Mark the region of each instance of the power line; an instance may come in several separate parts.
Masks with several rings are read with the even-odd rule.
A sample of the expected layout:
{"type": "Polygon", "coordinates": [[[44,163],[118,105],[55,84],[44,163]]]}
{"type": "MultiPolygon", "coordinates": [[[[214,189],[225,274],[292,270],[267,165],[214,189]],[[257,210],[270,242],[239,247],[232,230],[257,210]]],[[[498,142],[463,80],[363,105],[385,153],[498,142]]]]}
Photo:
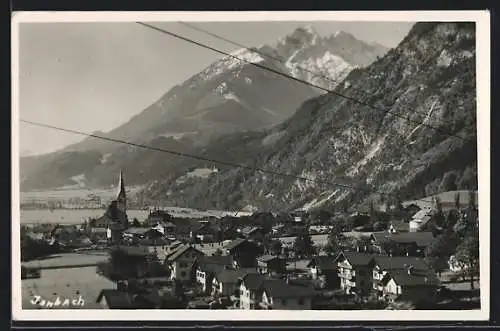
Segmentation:
{"type": "MultiPolygon", "coordinates": [[[[214,33],[210,31],[200,28],[186,22],[180,21],[179,24],[186,26],[192,29],[206,34],[236,46],[243,48],[260,55],[283,64],[286,66],[286,62],[279,58],[268,54],[256,49],[252,47],[249,47],[235,41],[214,33]]],[[[305,67],[295,64],[294,67],[311,74],[317,77],[320,77],[330,82],[338,84],[342,83],[343,81],[332,78],[318,72],[316,72],[305,67]]],[[[430,56],[428,61],[424,62],[423,66],[427,65],[434,57],[436,55],[440,53],[445,46],[444,45],[434,53],[433,56],[430,56]]],[[[359,88],[353,87],[349,88],[353,90],[361,93],[367,96],[373,96],[373,94],[370,94],[359,88]]],[[[428,33],[436,27],[434,25],[430,25],[427,29],[422,32],[422,34],[428,33]]],[[[415,112],[416,113],[420,113],[427,116],[427,112],[415,112]]],[[[409,107],[403,107],[401,108],[413,109],[409,107]]]]}
{"type": "Polygon", "coordinates": [[[154,151],[166,153],[177,156],[189,158],[223,165],[232,167],[245,169],[274,175],[278,176],[291,178],[316,183],[321,183],[329,185],[333,185],[348,189],[363,190],[370,193],[389,194],[386,192],[379,192],[374,190],[359,188],[345,184],[328,182],[315,180],[305,177],[283,173],[277,171],[269,170],[231,162],[223,161],[197,155],[189,154],[151,146],[143,144],[135,143],[113,138],[105,137],[76,130],[64,128],[42,123],[21,119],[20,122],[36,126],[84,136],[127,145],[154,151]]]}
{"type": "Polygon", "coordinates": [[[234,55],[197,41],[149,24],[141,22],[135,22],[138,24],[151,29],[198,46],[211,50],[215,52],[249,64],[267,71],[275,73],[275,74],[292,80],[324,91],[338,96],[356,103],[384,113],[389,114],[431,129],[449,136],[457,138],[466,141],[464,137],[454,134],[442,129],[420,121],[415,120],[400,114],[392,112],[388,110],[377,107],[365,102],[349,96],[345,95],[333,90],[327,89],[318,85],[292,76],[275,69],[264,66],[258,63],[255,63],[238,57],[234,55]]]}
{"type": "MultiPolygon", "coordinates": [[[[127,145],[154,151],[166,153],[177,156],[215,163],[232,167],[245,169],[274,175],[284,177],[328,185],[332,185],[356,191],[363,191],[367,193],[377,193],[383,196],[389,196],[392,194],[388,192],[383,192],[371,189],[344,184],[332,182],[323,181],[295,175],[283,173],[276,171],[253,167],[241,164],[213,159],[206,157],[189,154],[151,146],[143,144],[129,142],[117,139],[97,135],[71,129],[64,128],[37,122],[21,119],[20,122],[36,126],[84,136],[127,145]]],[[[415,199],[411,201],[418,201],[429,202],[428,197],[427,198],[415,199]]]]}

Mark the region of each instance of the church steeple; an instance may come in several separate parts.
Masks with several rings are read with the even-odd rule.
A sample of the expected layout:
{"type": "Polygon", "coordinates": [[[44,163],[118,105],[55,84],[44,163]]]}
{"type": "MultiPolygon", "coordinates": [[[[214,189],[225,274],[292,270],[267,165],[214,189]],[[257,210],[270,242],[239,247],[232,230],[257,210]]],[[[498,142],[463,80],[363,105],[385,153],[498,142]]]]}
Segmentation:
{"type": "Polygon", "coordinates": [[[118,209],[126,213],[126,193],[124,181],[123,176],[123,172],[124,171],[120,170],[120,174],[118,186],[117,199],[116,197],[117,205],[118,209]]]}

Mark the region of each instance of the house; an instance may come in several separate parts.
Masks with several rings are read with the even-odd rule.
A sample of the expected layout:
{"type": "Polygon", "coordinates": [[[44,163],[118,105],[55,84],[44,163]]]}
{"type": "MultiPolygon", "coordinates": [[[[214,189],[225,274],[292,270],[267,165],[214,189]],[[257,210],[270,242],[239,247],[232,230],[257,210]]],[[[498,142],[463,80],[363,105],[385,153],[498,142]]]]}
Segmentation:
{"type": "Polygon", "coordinates": [[[307,267],[311,276],[313,280],[319,280],[319,288],[327,288],[331,289],[340,287],[340,279],[337,270],[337,261],[336,257],[328,256],[317,256],[312,258],[308,264],[307,267]]]}
{"type": "Polygon", "coordinates": [[[247,310],[256,309],[261,301],[262,297],[262,284],[265,279],[263,275],[256,273],[248,273],[240,278],[240,283],[239,287],[240,291],[239,295],[240,301],[239,308],[247,310]]]}
{"type": "Polygon", "coordinates": [[[239,296],[240,283],[240,279],[246,275],[250,273],[257,274],[257,270],[254,268],[245,268],[241,269],[226,269],[214,276],[212,283],[212,295],[226,296],[231,297],[229,296],[235,295],[239,296]]]}
{"type": "Polygon", "coordinates": [[[431,219],[432,214],[432,210],[430,208],[426,208],[419,211],[415,214],[413,216],[409,223],[409,232],[416,232],[421,230],[431,219]]]}
{"type": "Polygon", "coordinates": [[[119,243],[122,241],[123,237],[123,233],[125,229],[123,225],[120,223],[113,223],[107,227],[107,236],[108,242],[115,243],[119,243]]]}
{"type": "Polygon", "coordinates": [[[218,241],[219,235],[220,230],[218,225],[213,222],[199,222],[199,225],[197,225],[192,228],[190,236],[198,239],[202,242],[208,243],[212,243],[218,241]]]}
{"type": "Polygon", "coordinates": [[[96,300],[96,303],[100,304],[103,308],[108,309],[136,309],[129,294],[126,292],[114,289],[102,289],[96,300]]]}
{"type": "Polygon", "coordinates": [[[379,286],[379,295],[389,301],[408,301],[414,303],[418,303],[424,301],[432,301],[437,291],[441,284],[437,276],[433,271],[429,270],[423,271],[417,270],[412,266],[407,267],[409,268],[389,271],[378,284],[379,286]]]}
{"type": "Polygon", "coordinates": [[[373,290],[381,296],[383,288],[380,284],[388,272],[400,270],[405,270],[411,267],[414,270],[421,272],[431,272],[432,268],[424,259],[416,257],[396,256],[392,257],[386,256],[375,256],[372,262],[372,268],[373,290]]]}
{"type": "Polygon", "coordinates": [[[202,256],[194,260],[193,267],[195,269],[196,277],[196,283],[200,285],[203,292],[208,293],[212,292],[213,279],[217,275],[228,268],[232,267],[232,256],[202,256]]]}
{"type": "Polygon", "coordinates": [[[242,268],[255,267],[257,263],[256,261],[256,257],[262,254],[263,249],[255,243],[241,238],[237,238],[224,246],[227,255],[232,255],[234,266],[242,268]]]}
{"type": "Polygon", "coordinates": [[[72,244],[81,234],[76,226],[72,225],[56,225],[50,233],[50,237],[52,242],[57,242],[63,245],[67,246],[72,244]]]}
{"type": "Polygon", "coordinates": [[[409,223],[404,220],[394,220],[389,223],[389,226],[387,230],[389,233],[408,232],[409,232],[409,223]]]}
{"type": "Polygon", "coordinates": [[[265,279],[262,283],[261,292],[262,290],[261,300],[258,305],[261,309],[272,310],[311,310],[313,297],[315,297],[317,293],[311,286],[293,285],[280,279],[265,279]]]}
{"type": "Polygon", "coordinates": [[[346,292],[347,294],[356,293],[360,295],[367,295],[370,291],[372,287],[372,262],[374,258],[374,254],[351,252],[341,252],[337,258],[337,263],[338,273],[340,280],[340,288],[346,292]]]}
{"type": "Polygon", "coordinates": [[[370,237],[371,244],[378,249],[380,253],[384,252],[391,255],[424,257],[426,248],[430,245],[434,238],[433,232],[402,232],[398,233],[378,232],[374,232],[370,237]]]}
{"type": "Polygon", "coordinates": [[[144,238],[137,241],[140,246],[146,247],[149,252],[149,253],[153,253],[157,255],[157,256],[160,261],[164,261],[167,256],[167,249],[169,246],[170,242],[168,239],[164,238],[144,238]]]}
{"type": "Polygon", "coordinates": [[[169,223],[175,226],[171,221],[172,220],[172,216],[166,212],[161,210],[151,210],[149,214],[144,223],[146,226],[153,227],[159,224],[163,225],[169,223]]]}
{"type": "Polygon", "coordinates": [[[123,235],[124,239],[132,240],[137,239],[141,239],[145,237],[145,234],[152,228],[134,227],[130,227],[123,232],[123,235]]]}
{"type": "Polygon", "coordinates": [[[272,255],[264,255],[257,258],[257,267],[260,273],[265,274],[284,274],[286,270],[286,260],[272,255]]]}
{"type": "Polygon", "coordinates": [[[240,235],[244,238],[251,240],[261,241],[265,235],[264,232],[263,228],[259,226],[246,226],[239,231],[240,235]]]}
{"type": "Polygon", "coordinates": [[[166,256],[165,262],[170,270],[172,280],[178,280],[184,282],[188,282],[195,279],[194,271],[192,267],[196,259],[204,255],[202,252],[189,245],[179,245],[178,248],[166,256]]]}

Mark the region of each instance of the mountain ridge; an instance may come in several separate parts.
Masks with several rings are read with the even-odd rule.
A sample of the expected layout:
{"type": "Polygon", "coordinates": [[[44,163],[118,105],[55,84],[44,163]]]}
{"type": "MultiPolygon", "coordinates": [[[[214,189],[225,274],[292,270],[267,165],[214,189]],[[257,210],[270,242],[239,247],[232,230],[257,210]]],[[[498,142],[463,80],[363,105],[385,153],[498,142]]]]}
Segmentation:
{"type": "MultiPolygon", "coordinates": [[[[217,155],[217,150],[231,150],[238,162],[247,166],[310,178],[316,182],[305,182],[244,169],[221,168],[216,175],[178,186],[169,180],[155,183],[146,189],[146,194],[153,202],[158,196],[174,204],[182,202],[196,208],[242,208],[252,206],[262,210],[327,206],[334,207],[364,203],[366,199],[380,198],[380,194],[367,194],[366,191],[381,192],[406,199],[433,194],[441,190],[466,189],[477,189],[477,162],[475,84],[475,29],[473,24],[459,23],[417,23],[403,41],[395,48],[366,68],[352,70],[343,83],[337,86],[334,94],[320,96],[305,102],[294,115],[283,123],[265,132],[255,133],[252,138],[244,139],[240,137],[226,138],[203,155],[217,155]],[[350,182],[353,188],[347,189],[333,185],[339,180],[350,182]],[[441,131],[448,131],[465,139],[443,135],[441,131]],[[376,107],[367,107],[352,100],[361,100],[376,107]],[[351,101],[338,95],[348,95],[351,101]]],[[[195,162],[189,166],[195,168],[200,164],[195,162]]]]}
{"type": "MultiPolygon", "coordinates": [[[[263,130],[283,122],[306,100],[322,93],[302,83],[288,79],[227,56],[215,61],[201,72],[190,77],[184,82],[173,87],[151,105],[122,125],[106,133],[100,133],[102,137],[146,144],[160,137],[171,138],[178,141],[183,147],[185,152],[194,151],[210,141],[222,135],[255,130],[263,130]]],[[[127,150],[137,156],[137,152],[130,148],[124,149],[111,142],[89,137],[82,141],[51,154],[21,159],[22,177],[22,189],[52,188],[56,185],[72,185],[71,177],[85,173],[89,186],[109,185],[109,181],[103,177],[116,167],[111,165],[104,172],[102,164],[122,163],[123,167],[150,166],[140,161],[132,162],[133,157],[125,157],[122,150],[127,150]],[[77,156],[81,159],[93,159],[82,163],[88,165],[94,164],[93,169],[84,169],[66,156],[74,152],[84,154],[77,156]],[[48,172],[50,165],[59,171],[60,175],[55,171],[48,172]],[[43,175],[54,180],[46,179],[41,183],[39,178],[43,175]],[[102,162],[105,154],[106,162],[102,162]]],[[[327,37],[322,38],[316,34],[317,43],[306,43],[288,46],[282,43],[280,50],[264,45],[259,49],[253,48],[236,50],[232,54],[251,62],[258,63],[274,70],[329,87],[334,86],[355,67],[327,50],[327,37]],[[258,52],[271,52],[273,57],[282,57],[286,52],[305,51],[309,51],[289,61],[290,57],[283,63],[261,56],[258,52]],[[304,75],[297,67],[306,65],[311,71],[320,71],[320,67],[329,67],[320,74],[327,77],[315,81],[311,75],[304,75]],[[314,52],[314,47],[320,47],[318,51],[314,52]]],[[[145,182],[155,179],[150,176],[131,177],[134,182],[145,182]]],[[[157,157],[157,162],[171,162],[171,158],[157,157]]],[[[291,33],[292,36],[305,31],[299,28],[291,33]]],[[[162,140],[166,147],[175,142],[162,140]]],[[[376,54],[365,55],[375,60],[376,54]]],[[[355,43],[364,43],[358,39],[355,43]]]]}

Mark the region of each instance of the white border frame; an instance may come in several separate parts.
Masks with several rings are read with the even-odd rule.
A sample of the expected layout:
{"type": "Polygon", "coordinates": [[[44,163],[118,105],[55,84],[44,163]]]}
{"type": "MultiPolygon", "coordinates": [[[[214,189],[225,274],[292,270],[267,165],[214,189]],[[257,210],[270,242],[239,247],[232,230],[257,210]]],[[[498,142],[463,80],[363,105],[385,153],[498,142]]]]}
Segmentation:
{"type": "Polygon", "coordinates": [[[445,321],[488,320],[490,307],[490,110],[490,13],[486,11],[416,11],[314,12],[260,12],[18,12],[12,14],[12,159],[12,314],[13,320],[56,320],[60,321],[81,320],[198,320],[216,321],[225,320],[276,320],[299,321],[316,320],[327,321],[331,320],[370,321],[399,320],[445,321]],[[223,22],[252,21],[407,21],[472,21],[476,23],[476,67],[478,150],[478,167],[480,234],[480,286],[481,310],[431,311],[405,311],[375,310],[353,311],[304,311],[228,310],[63,310],[23,310],[21,296],[20,249],[19,134],[19,91],[18,80],[19,42],[18,27],[19,23],[38,22],[136,22],[201,21],[223,22]]]}

